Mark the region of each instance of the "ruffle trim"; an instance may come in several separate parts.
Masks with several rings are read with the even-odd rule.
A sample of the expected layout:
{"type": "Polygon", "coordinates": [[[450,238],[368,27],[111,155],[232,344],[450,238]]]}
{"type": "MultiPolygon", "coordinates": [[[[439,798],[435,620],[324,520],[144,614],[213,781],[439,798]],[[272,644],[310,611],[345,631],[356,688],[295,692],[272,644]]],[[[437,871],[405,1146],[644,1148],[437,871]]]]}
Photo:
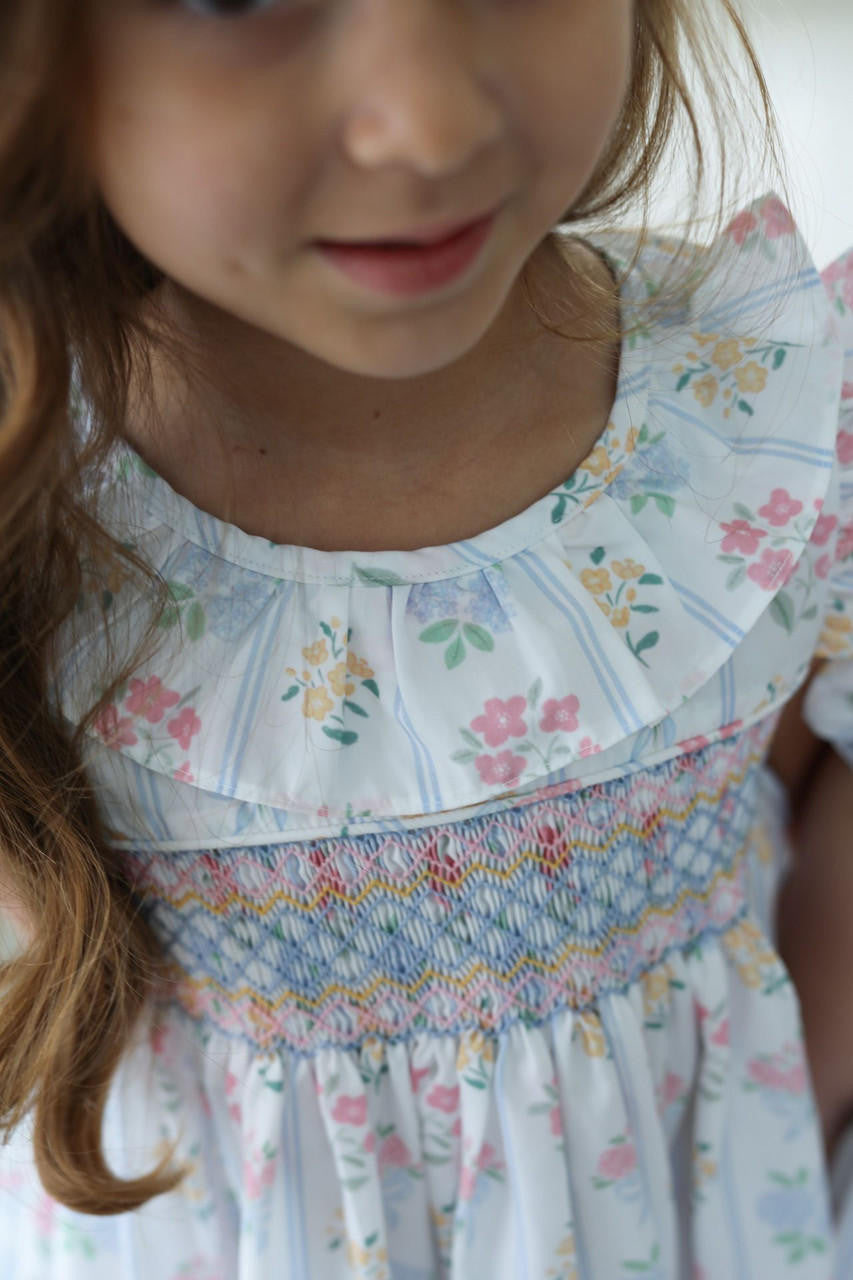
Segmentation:
{"type": "MultiPolygon", "coordinates": [[[[842,360],[822,281],[786,209],[770,195],[737,217],[716,246],[720,260],[669,320],[624,342],[617,400],[605,435],[565,484],[509,521],[463,543],[403,552],[340,553],[271,544],[194,508],[125,447],[105,518],[170,584],[173,602],[163,622],[163,645],[95,722],[93,741],[120,754],[134,771],[153,771],[174,781],[178,805],[195,789],[308,816],[337,829],[350,818],[437,814],[517,794],[588,769],[588,759],[661,724],[708,684],[769,611],[790,636],[819,615],[821,586],[808,555],[834,474],[842,360]]],[[[60,710],[75,724],[98,695],[104,647],[91,580],[75,614],[59,685],[60,710]]],[[[678,245],[653,237],[623,288],[623,312],[655,291],[678,245]]],[[[110,583],[111,632],[133,641],[148,612],[120,583],[110,583]]],[[[593,237],[617,266],[632,256],[629,235],[593,237]]],[[[691,731],[711,735],[723,726],[719,718],[691,731]]],[[[749,709],[758,702],[755,688],[745,692],[749,709]]],[[[652,732],[646,750],[660,751],[652,732]]]]}

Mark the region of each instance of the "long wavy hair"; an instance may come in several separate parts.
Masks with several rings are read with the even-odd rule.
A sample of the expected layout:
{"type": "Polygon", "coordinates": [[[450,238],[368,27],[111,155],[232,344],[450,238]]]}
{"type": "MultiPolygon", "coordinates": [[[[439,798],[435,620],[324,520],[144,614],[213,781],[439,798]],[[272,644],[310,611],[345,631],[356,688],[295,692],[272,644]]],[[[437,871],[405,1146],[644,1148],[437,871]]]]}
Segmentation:
{"type": "MultiPolygon", "coordinates": [[[[151,331],[140,317],[140,304],[165,277],[137,250],[110,216],[88,174],[78,93],[87,58],[86,9],[78,0],[4,0],[0,8],[0,898],[19,921],[21,948],[0,967],[0,1135],[5,1143],[25,1116],[31,1116],[35,1165],[46,1193],[73,1210],[102,1216],[130,1211],[179,1185],[187,1171],[171,1166],[174,1146],[147,1176],[122,1181],[108,1168],[102,1148],[102,1122],[109,1086],[165,961],[125,877],[83,765],[83,736],[135,668],[157,648],[158,622],[172,597],[160,576],[101,526],[94,514],[112,448],[126,422],[134,357],[141,353],[144,394],[152,394],[150,352],[182,337],[151,331]],[[151,601],[150,624],[132,654],[124,654],[102,695],[73,729],[57,717],[50,695],[59,657],[58,636],[83,592],[95,592],[107,630],[108,586],[116,576],[130,578],[151,601]],[[80,431],[79,403],[87,405],[86,431],[80,431]]],[[[755,153],[755,137],[744,147],[746,120],[757,121],[767,158],[781,176],[776,128],[768,90],[742,21],[731,0],[636,0],[633,77],[620,118],[592,181],[559,226],[574,227],[591,219],[612,224],[639,202],[647,225],[649,191],[671,151],[692,169],[691,227],[698,224],[699,193],[707,188],[713,196],[715,236],[729,207],[733,154],[755,153]]],[[[590,314],[603,297],[590,285],[590,314]]]]}

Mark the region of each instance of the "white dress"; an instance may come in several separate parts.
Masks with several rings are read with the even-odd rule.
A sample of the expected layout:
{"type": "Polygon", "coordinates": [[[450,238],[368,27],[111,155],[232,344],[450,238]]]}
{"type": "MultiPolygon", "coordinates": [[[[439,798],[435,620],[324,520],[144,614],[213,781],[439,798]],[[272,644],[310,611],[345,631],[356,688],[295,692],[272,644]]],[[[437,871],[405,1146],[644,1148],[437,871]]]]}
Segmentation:
{"type": "MultiPolygon", "coordinates": [[[[845,695],[853,683],[853,401],[845,415],[844,350],[853,347],[853,253],[820,277],[785,208],[771,195],[744,211],[721,237],[719,262],[666,318],[625,342],[610,425],[566,483],[498,526],[460,543],[409,551],[332,552],[267,542],[196,509],[122,444],[104,515],[172,584],[161,647],[100,717],[86,749],[104,812],[145,910],[173,965],[173,980],[155,993],[109,1095],[104,1147],[118,1174],[144,1173],[174,1137],[193,1172],[181,1189],[117,1218],[80,1216],[49,1200],[33,1172],[26,1124],[0,1154],[0,1275],[6,1280],[645,1280],[829,1280],[842,1234],[835,1228],[794,990],[772,944],[772,902],[785,859],[784,794],[764,760],[779,713],[820,654],[845,695]]],[[[92,591],[108,591],[115,634],[132,636],[146,615],[124,582],[88,582],[69,634],[58,698],[71,723],[94,700],[101,643],[92,591]]],[[[676,246],[653,238],[622,289],[625,316],[659,284],[676,246]]],[[[818,693],[811,707],[826,737],[853,738],[853,714],[827,728],[818,693]]],[[[594,238],[617,267],[631,256],[629,236],[594,238]]]]}

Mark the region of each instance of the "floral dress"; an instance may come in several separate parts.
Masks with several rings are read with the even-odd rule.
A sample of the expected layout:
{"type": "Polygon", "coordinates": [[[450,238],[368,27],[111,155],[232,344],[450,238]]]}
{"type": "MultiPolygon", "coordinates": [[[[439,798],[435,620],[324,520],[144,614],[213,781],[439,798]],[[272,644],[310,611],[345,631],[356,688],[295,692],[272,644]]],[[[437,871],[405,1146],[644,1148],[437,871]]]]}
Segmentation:
{"type": "MultiPolygon", "coordinates": [[[[27,1122],[0,1153],[0,1274],[8,1280],[402,1280],[829,1280],[853,1275],[845,1184],[824,1168],[796,995],[773,945],[772,903],[786,862],[785,797],[765,758],[780,712],[818,656],[830,659],[808,705],[817,730],[843,748],[853,737],[853,253],[820,276],[784,205],[769,195],[734,219],[680,301],[624,341],[616,400],[602,438],[563,484],[502,524],[454,544],[404,551],[326,551],[267,542],[192,506],[122,442],[101,516],[163,575],[172,593],[156,651],[103,711],[88,738],[88,762],[109,831],[172,968],[153,996],[111,1088],[103,1130],[108,1161],[124,1177],[148,1171],[173,1139],[192,1171],[180,1188],[129,1214],[103,1218],[73,1213],[44,1194],[31,1161],[27,1122]]],[[[55,692],[59,709],[73,724],[97,693],[104,650],[96,603],[105,600],[115,637],[132,640],[149,613],[122,578],[105,580],[89,565],[55,692]]],[[[621,289],[625,320],[665,284],[678,244],[651,237],[621,289]]],[[[631,263],[633,236],[616,231],[591,238],[617,269],[631,263]]]]}

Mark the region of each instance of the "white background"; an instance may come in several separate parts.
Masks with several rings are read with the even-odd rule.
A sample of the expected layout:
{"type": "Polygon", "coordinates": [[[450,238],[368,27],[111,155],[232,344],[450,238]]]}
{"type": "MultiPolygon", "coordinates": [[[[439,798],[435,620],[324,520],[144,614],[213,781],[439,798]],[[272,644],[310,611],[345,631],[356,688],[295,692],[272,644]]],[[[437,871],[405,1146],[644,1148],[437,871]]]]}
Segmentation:
{"type": "MultiPolygon", "coordinates": [[[[853,245],[853,0],[741,0],[740,8],[765,74],[778,118],[786,163],[787,193],[795,217],[820,269],[853,245]]],[[[668,174],[654,205],[652,222],[666,222],[682,213],[685,194],[676,165],[668,174]]],[[[744,203],[763,193],[766,187],[749,191],[744,203]]]]}
{"type": "MultiPolygon", "coordinates": [[[[744,16],[765,71],[781,125],[793,212],[820,268],[853,244],[853,0],[743,0],[744,16]]],[[[662,220],[669,216],[682,197],[676,176],[654,208],[662,220]]],[[[0,917],[0,951],[3,944],[3,929],[0,917]]]]}

